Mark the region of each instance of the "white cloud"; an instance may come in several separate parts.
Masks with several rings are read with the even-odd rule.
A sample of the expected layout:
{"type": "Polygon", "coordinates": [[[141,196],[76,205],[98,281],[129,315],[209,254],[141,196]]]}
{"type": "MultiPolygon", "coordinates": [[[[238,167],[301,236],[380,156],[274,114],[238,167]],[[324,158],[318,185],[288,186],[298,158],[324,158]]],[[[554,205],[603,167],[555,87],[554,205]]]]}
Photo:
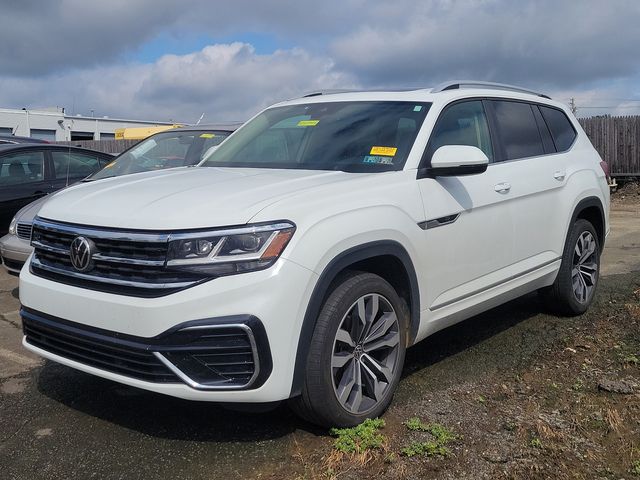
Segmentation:
{"type": "MultiPolygon", "coordinates": [[[[153,119],[196,120],[204,110],[207,121],[243,119],[268,104],[317,88],[429,86],[446,79],[467,78],[514,83],[549,92],[561,92],[563,101],[573,96],[584,105],[606,95],[624,99],[637,98],[640,75],[637,46],[640,42],[640,3],[636,0],[565,0],[444,0],[420,1],[330,0],[320,3],[309,0],[258,2],[247,0],[223,3],[204,0],[153,0],[94,2],[80,0],[22,1],[4,5],[0,21],[0,107],[63,105],[78,112],[153,119]],[[290,46],[264,55],[245,42],[214,44],[187,55],[166,55],[149,64],[124,61],[153,39],[197,35],[213,38],[243,38],[245,34],[261,35],[276,44],[290,46]]],[[[620,113],[634,109],[619,108],[620,113]]]]}
{"type": "Polygon", "coordinates": [[[88,113],[91,108],[99,115],[193,122],[204,112],[206,122],[244,120],[268,105],[311,90],[355,84],[348,75],[335,72],[331,59],[311,55],[302,49],[279,50],[269,55],[259,55],[249,43],[233,43],[208,46],[198,52],[185,55],[165,55],[152,64],[131,64],[76,70],[39,79],[8,78],[0,79],[0,105],[31,108],[44,105],[42,99],[55,99],[55,105],[65,104],[69,110],[74,104],[76,112],[88,113]]]}

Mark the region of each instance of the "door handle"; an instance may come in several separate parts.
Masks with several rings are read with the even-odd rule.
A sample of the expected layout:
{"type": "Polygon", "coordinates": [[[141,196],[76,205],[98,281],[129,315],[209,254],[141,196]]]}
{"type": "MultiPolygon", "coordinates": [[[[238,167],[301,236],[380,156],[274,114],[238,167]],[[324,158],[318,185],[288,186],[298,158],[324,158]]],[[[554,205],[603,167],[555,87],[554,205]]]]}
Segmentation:
{"type": "Polygon", "coordinates": [[[565,172],[557,171],[553,174],[553,175],[556,180],[560,181],[564,180],[565,176],[566,176],[565,172]]]}
{"type": "Polygon", "coordinates": [[[507,193],[511,190],[511,186],[508,182],[504,182],[502,183],[497,184],[494,186],[494,190],[499,193],[507,193]]]}

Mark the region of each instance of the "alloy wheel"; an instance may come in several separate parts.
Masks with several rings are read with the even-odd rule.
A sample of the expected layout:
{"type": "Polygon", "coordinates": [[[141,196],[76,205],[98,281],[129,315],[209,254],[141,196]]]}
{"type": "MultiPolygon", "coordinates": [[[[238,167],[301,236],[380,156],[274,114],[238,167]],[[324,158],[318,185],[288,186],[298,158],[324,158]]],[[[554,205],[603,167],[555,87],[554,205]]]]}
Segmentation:
{"type": "Polygon", "coordinates": [[[574,250],[572,266],[572,287],[574,295],[577,301],[581,303],[585,303],[589,301],[596,286],[598,271],[597,244],[591,232],[583,232],[578,238],[574,250]]]}
{"type": "Polygon", "coordinates": [[[372,293],[360,297],[348,310],[342,319],[335,336],[333,347],[331,368],[334,391],[339,402],[350,413],[363,414],[375,407],[384,397],[397,373],[400,338],[399,323],[396,312],[389,301],[380,294],[372,293]]]}

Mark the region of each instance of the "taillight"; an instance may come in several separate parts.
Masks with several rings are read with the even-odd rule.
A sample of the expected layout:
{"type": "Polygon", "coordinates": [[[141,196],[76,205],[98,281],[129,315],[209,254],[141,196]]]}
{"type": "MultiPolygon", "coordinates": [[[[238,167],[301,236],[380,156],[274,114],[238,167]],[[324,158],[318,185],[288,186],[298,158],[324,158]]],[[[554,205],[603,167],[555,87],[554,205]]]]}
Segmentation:
{"type": "Polygon", "coordinates": [[[610,178],[610,172],[608,163],[604,161],[601,161],[600,163],[600,167],[601,167],[608,181],[610,178]]]}

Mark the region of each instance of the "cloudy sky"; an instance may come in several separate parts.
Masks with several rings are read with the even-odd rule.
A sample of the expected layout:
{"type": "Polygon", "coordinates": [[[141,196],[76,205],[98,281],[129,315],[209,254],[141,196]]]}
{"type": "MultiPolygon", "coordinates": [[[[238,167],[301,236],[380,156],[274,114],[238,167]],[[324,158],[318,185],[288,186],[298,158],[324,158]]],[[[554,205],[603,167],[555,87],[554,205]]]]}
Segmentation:
{"type": "Polygon", "coordinates": [[[447,79],[475,79],[514,83],[545,91],[563,102],[574,96],[581,116],[596,114],[640,114],[640,1],[636,0],[395,0],[391,1],[347,0],[252,0],[215,1],[211,0],[0,0],[0,108],[64,106],[68,112],[143,119],[194,122],[205,112],[205,122],[243,120],[269,104],[316,89],[430,86],[447,79]]]}

